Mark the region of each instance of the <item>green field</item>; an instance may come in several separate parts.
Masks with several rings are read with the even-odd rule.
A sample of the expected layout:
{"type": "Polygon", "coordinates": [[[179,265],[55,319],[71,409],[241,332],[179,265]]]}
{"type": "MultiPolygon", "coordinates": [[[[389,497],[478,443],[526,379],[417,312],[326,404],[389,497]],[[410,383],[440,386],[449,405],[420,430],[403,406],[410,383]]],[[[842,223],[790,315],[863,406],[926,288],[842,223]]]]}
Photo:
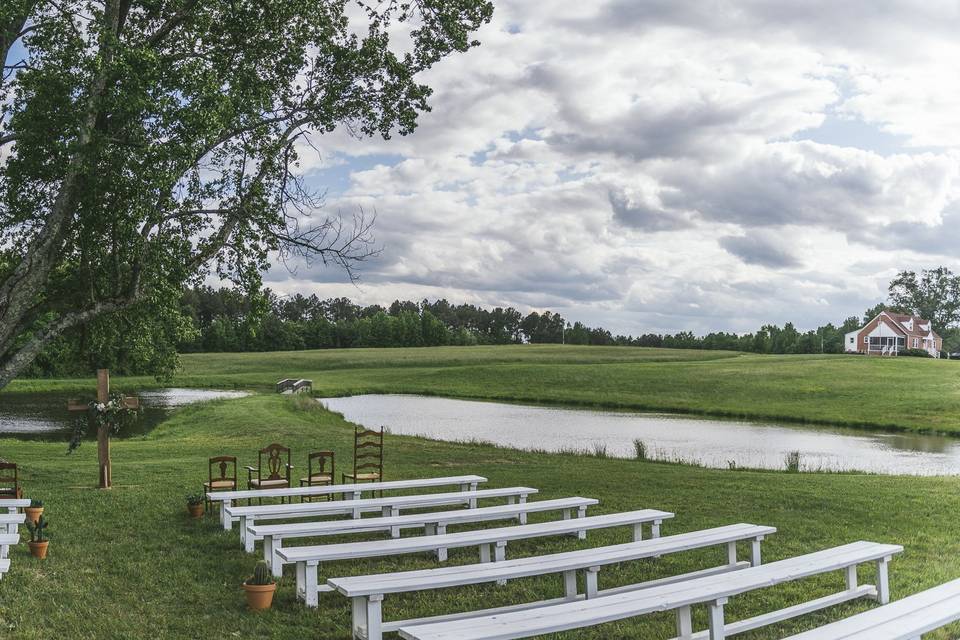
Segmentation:
{"type": "MultiPolygon", "coordinates": [[[[310,612],[295,602],[292,575],[282,581],[274,611],[259,615],[246,612],[239,586],[256,559],[240,550],[237,532],[224,533],[212,518],[199,523],[186,518],[184,495],[197,490],[206,473],[205,458],[220,454],[238,454],[242,465],[255,463],[255,449],[275,440],[290,445],[300,466],[310,450],[333,448],[343,469],[351,457],[351,426],[307,399],[265,393],[238,400],[212,402],[182,409],[147,436],[113,442],[115,489],[96,491],[96,447],[86,442],[73,457],[64,456],[64,444],[0,439],[0,456],[19,461],[28,495],[44,499],[51,524],[51,555],[44,564],[30,559],[24,544],[12,551],[13,567],[0,584],[0,638],[349,638],[349,603],[336,595],[322,596],[320,609],[310,612]]],[[[844,357],[768,357],[652,350],[515,347],[189,356],[177,385],[248,387],[266,390],[279,376],[312,376],[320,394],[360,391],[413,391],[464,396],[639,407],[891,425],[912,429],[959,427],[957,363],[844,357]]],[[[955,531],[960,495],[955,479],[715,470],[662,463],[522,452],[480,445],[433,442],[411,437],[387,436],[386,471],[391,478],[478,473],[490,477],[490,486],[530,485],[540,488],[542,499],[584,494],[602,500],[596,513],[651,507],[677,513],[664,527],[664,535],[737,522],[769,524],[780,530],[764,544],[765,559],[774,560],[860,539],[904,544],[906,552],[891,565],[892,595],[897,598],[960,576],[960,538],[955,531]]],[[[427,615],[465,609],[480,600],[487,606],[561,595],[561,579],[551,578],[386,599],[387,618],[427,615]]],[[[728,606],[728,619],[737,619],[840,589],[843,577],[833,575],[734,598],[728,606]]],[[[625,565],[601,572],[601,588],[699,568],[723,561],[720,549],[625,565]]],[[[566,638],[665,638],[673,636],[673,615],[662,614],[562,636],[566,638]]],[[[549,539],[510,544],[510,558],[628,540],[627,531],[591,533],[587,541],[549,539]]],[[[434,566],[426,556],[328,565],[324,575],[346,575],[434,566]]],[[[860,602],[742,636],[748,639],[781,637],[872,606],[860,602]]],[[[92,381],[20,381],[10,390],[91,389],[92,381]]],[[[475,550],[452,551],[452,563],[474,562],[475,550]]],[[[133,388],[150,384],[149,380],[119,380],[118,387],[133,388]]],[[[872,570],[864,569],[860,580],[873,581],[872,570]]],[[[705,624],[704,611],[696,611],[699,626],[705,624]]]]}
{"type": "MultiPolygon", "coordinates": [[[[400,349],[362,349],[266,353],[186,355],[174,384],[183,386],[269,389],[276,380],[286,377],[312,378],[318,396],[370,392],[401,392],[516,401],[694,413],[722,416],[928,431],[960,431],[960,362],[911,358],[868,358],[860,356],[752,355],[727,352],[610,347],[577,347],[553,345],[400,349]]],[[[22,380],[11,385],[10,391],[65,389],[90,391],[89,381],[22,380]]],[[[157,384],[150,379],[134,378],[119,383],[131,389],[157,384]]]]}

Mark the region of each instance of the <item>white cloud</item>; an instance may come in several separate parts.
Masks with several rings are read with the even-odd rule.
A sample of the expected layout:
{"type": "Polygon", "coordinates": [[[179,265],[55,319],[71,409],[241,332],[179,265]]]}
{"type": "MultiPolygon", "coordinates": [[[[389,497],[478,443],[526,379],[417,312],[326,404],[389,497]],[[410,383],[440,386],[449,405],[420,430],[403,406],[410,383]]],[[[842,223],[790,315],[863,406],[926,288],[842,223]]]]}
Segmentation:
{"type": "Polygon", "coordinates": [[[441,296],[475,303],[554,308],[574,319],[603,323],[615,331],[750,329],[762,323],[793,320],[802,327],[855,314],[883,298],[886,280],[900,268],[960,264],[951,254],[960,221],[960,82],[952,66],[960,56],[960,12],[955,2],[813,2],[788,4],[771,0],[555,1],[546,7],[523,0],[498,1],[494,21],[480,32],[481,48],[446,60],[423,78],[437,91],[415,134],[387,141],[356,141],[341,131],[317,141],[325,157],[308,165],[320,187],[331,164],[345,157],[348,186],[330,197],[329,209],[375,208],[384,255],[364,267],[359,291],[329,272],[299,270],[295,279],[275,270],[271,286],[328,295],[352,295],[366,302],[441,296]],[[846,118],[902,138],[902,147],[884,155],[820,137],[818,143],[800,139],[829,119],[846,118]],[[371,166],[365,159],[380,153],[400,158],[371,166]]]}

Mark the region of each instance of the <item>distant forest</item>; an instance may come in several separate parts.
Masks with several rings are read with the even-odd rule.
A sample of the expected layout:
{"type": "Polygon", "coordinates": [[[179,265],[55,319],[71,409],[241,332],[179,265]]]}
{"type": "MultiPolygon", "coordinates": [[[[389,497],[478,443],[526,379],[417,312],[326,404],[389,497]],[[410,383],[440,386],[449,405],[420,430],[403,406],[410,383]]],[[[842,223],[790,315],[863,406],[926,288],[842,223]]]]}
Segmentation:
{"type": "MultiPolygon", "coordinates": [[[[234,289],[199,287],[185,292],[182,303],[184,315],[191,319],[194,327],[191,339],[181,342],[180,352],[233,352],[365,347],[406,347],[456,345],[541,343],[737,350],[761,353],[842,353],[844,333],[863,326],[863,318],[851,317],[838,326],[830,324],[803,333],[790,322],[783,326],[765,325],[754,332],[742,335],[716,331],[700,337],[688,331],[674,334],[615,335],[605,328],[587,326],[580,322],[570,323],[559,314],[548,311],[525,314],[511,307],[488,309],[469,304],[454,305],[446,300],[394,301],[388,308],[379,305],[361,306],[346,298],[321,299],[315,296],[282,297],[266,290],[259,310],[252,307],[251,300],[234,289]]],[[[871,316],[883,309],[882,305],[866,312],[871,316]]]]}

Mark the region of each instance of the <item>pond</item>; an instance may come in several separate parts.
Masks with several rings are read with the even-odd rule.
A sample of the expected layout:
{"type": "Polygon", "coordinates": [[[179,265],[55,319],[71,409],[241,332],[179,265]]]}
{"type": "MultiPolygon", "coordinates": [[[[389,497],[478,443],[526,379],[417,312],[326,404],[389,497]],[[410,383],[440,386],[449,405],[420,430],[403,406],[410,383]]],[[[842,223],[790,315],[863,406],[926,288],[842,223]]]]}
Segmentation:
{"type": "MultiPolygon", "coordinates": [[[[42,393],[1,393],[0,398],[0,437],[9,436],[36,439],[63,440],[69,436],[76,415],[67,411],[67,401],[78,394],[42,393]]],[[[171,388],[159,390],[143,391],[135,393],[141,402],[142,411],[138,419],[121,433],[119,437],[145,434],[168,417],[175,408],[189,404],[208,400],[244,397],[248,392],[196,389],[171,388]]]]}
{"type": "Polygon", "coordinates": [[[886,474],[951,475],[960,472],[960,438],[837,428],[710,419],[676,415],[556,408],[406,395],[363,395],[320,400],[327,408],[343,414],[347,420],[371,428],[385,427],[393,434],[418,435],[434,439],[453,441],[480,440],[519,449],[594,451],[599,446],[610,456],[635,457],[634,439],[644,441],[650,458],[691,462],[715,468],[739,467],[784,469],[786,456],[798,450],[802,470],[861,471],[886,474]]]}

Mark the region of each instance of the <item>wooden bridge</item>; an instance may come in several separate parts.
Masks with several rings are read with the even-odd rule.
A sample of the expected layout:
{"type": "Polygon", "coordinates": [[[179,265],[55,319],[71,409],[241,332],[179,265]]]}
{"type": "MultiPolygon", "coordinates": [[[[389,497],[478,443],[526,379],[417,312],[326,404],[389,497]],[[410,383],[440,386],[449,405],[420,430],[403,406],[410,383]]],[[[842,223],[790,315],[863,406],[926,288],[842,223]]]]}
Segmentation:
{"type": "Polygon", "coordinates": [[[277,392],[283,394],[306,393],[312,392],[312,380],[287,378],[289,379],[282,379],[276,383],[276,388],[277,392]]]}

